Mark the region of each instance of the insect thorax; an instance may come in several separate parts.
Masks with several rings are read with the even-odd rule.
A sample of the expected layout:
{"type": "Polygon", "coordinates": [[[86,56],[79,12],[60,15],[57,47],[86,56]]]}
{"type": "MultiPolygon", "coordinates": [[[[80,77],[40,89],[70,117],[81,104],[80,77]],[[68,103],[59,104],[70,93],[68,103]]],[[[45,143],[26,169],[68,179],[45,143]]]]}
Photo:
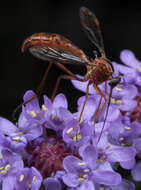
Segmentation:
{"type": "Polygon", "coordinates": [[[102,58],[97,58],[93,60],[92,65],[93,66],[90,66],[86,69],[88,69],[89,79],[92,80],[95,85],[101,84],[101,83],[111,79],[112,75],[114,71],[113,67],[111,63],[108,59],[101,57],[102,58]]]}

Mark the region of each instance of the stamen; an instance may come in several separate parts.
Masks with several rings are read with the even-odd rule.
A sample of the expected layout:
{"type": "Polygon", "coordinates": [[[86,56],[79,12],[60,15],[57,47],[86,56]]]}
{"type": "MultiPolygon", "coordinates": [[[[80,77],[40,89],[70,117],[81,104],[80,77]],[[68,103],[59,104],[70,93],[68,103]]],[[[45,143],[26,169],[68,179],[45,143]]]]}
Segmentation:
{"type": "Polygon", "coordinates": [[[0,159],[4,158],[2,157],[4,156],[0,155],[0,159]]]}
{"type": "Polygon", "coordinates": [[[74,128],[69,128],[66,132],[66,134],[69,134],[73,129],[74,128]]]}
{"type": "Polygon", "coordinates": [[[137,69],[140,73],[141,71],[141,67],[138,67],[137,69]]]}
{"type": "Polygon", "coordinates": [[[86,163],[84,162],[79,162],[78,164],[79,166],[84,165],[86,165],[86,163]]]}
{"type": "Polygon", "coordinates": [[[123,127],[127,130],[131,130],[131,127],[127,126],[123,127]]]}
{"type": "Polygon", "coordinates": [[[117,88],[114,88],[118,91],[122,91],[122,88],[115,87],[117,88]]]}
{"type": "Polygon", "coordinates": [[[122,136],[119,140],[121,141],[125,139],[123,138],[122,136]]]}
{"type": "Polygon", "coordinates": [[[84,181],[86,179],[79,177],[81,178],[78,178],[79,183],[80,181],[84,181]]]}
{"type": "Polygon", "coordinates": [[[89,172],[89,170],[88,169],[84,169],[84,172],[89,172]]]}
{"type": "Polygon", "coordinates": [[[83,177],[84,178],[88,177],[88,175],[86,174],[84,174],[83,177]]]}
{"type": "Polygon", "coordinates": [[[29,112],[35,119],[36,115],[36,114],[34,110],[32,110],[29,112]]]}
{"type": "Polygon", "coordinates": [[[23,173],[22,175],[21,173],[19,180],[21,183],[23,181],[24,177],[23,173]]]}
{"type": "Polygon", "coordinates": [[[48,109],[45,105],[42,105],[42,109],[45,111],[49,110],[48,109]]]}
{"type": "Polygon", "coordinates": [[[37,176],[33,176],[33,179],[31,180],[35,181],[37,178],[37,176]]]}
{"type": "Polygon", "coordinates": [[[73,135],[73,140],[76,141],[80,140],[81,138],[82,140],[82,137],[80,133],[78,135],[77,133],[74,137],[73,135]]]}
{"type": "Polygon", "coordinates": [[[16,137],[12,137],[13,140],[18,141],[20,140],[20,137],[18,136],[14,136],[16,137]]]}
{"type": "Polygon", "coordinates": [[[8,170],[11,166],[12,165],[8,164],[5,166],[5,170],[8,170]]]}

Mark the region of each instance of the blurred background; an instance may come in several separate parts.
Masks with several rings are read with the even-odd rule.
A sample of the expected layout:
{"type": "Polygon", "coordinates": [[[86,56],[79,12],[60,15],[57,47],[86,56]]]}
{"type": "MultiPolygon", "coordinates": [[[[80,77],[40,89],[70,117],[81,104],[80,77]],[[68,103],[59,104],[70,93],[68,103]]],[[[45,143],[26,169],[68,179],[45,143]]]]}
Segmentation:
{"type": "MultiPolygon", "coordinates": [[[[97,16],[100,22],[107,56],[110,60],[120,62],[120,51],[124,49],[131,49],[136,54],[137,58],[141,60],[141,8],[140,1],[134,0],[134,1],[88,0],[73,0],[69,1],[65,0],[39,0],[41,1],[31,0],[6,0],[1,2],[0,11],[0,90],[0,115],[7,118],[12,119],[13,110],[22,102],[22,97],[27,90],[31,89],[36,90],[46,69],[48,63],[39,60],[33,57],[29,53],[21,54],[21,46],[25,38],[34,33],[42,32],[55,33],[61,34],[68,38],[85,52],[88,56],[93,57],[92,51],[96,48],[92,45],[83,32],[80,25],[79,16],[79,9],[81,6],[85,6],[91,9],[97,16]]],[[[65,93],[69,102],[69,107],[71,111],[75,111],[77,100],[83,93],[74,88],[69,81],[62,81],[57,93],[65,93]]],[[[57,78],[60,75],[64,73],[54,66],[53,66],[47,79],[44,90],[43,92],[50,97],[57,78]]],[[[84,75],[86,70],[82,67],[78,66],[68,66],[74,73],[84,75]]]]}

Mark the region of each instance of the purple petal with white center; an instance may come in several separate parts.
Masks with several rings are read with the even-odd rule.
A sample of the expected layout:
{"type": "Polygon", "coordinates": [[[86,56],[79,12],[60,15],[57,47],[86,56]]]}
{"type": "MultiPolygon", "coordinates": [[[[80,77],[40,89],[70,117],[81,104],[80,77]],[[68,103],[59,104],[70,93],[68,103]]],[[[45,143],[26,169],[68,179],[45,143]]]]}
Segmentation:
{"type": "Polygon", "coordinates": [[[137,68],[141,66],[141,62],[140,62],[136,59],[135,55],[132,51],[128,50],[123,50],[120,55],[120,58],[123,63],[130,67],[132,67],[136,69],[137,68]]]}
{"type": "Polygon", "coordinates": [[[63,94],[60,94],[56,96],[53,102],[53,107],[57,109],[57,108],[61,107],[66,108],[68,107],[67,99],[66,98],[63,94]]]}
{"type": "Polygon", "coordinates": [[[123,162],[125,161],[121,162],[120,163],[121,167],[128,170],[133,168],[135,166],[136,162],[135,158],[130,159],[132,160],[127,161],[123,162]]]}
{"type": "Polygon", "coordinates": [[[136,155],[136,151],[135,148],[131,147],[120,147],[112,145],[111,146],[107,152],[108,153],[108,157],[110,162],[117,162],[132,161],[130,160],[134,159],[135,155],[136,155]]]}
{"type": "Polygon", "coordinates": [[[77,174],[72,173],[68,173],[66,174],[62,177],[63,181],[67,186],[72,187],[76,187],[81,183],[78,181],[78,177],[77,174]]]}
{"type": "Polygon", "coordinates": [[[136,181],[140,181],[141,179],[141,162],[138,162],[132,170],[131,172],[132,174],[133,179],[136,181]]]}
{"type": "Polygon", "coordinates": [[[93,145],[88,145],[84,150],[82,154],[83,159],[86,163],[87,161],[87,165],[90,167],[88,168],[94,169],[96,166],[97,154],[96,150],[93,145]]]}
{"type": "Polygon", "coordinates": [[[45,188],[47,190],[61,190],[62,188],[59,180],[56,179],[52,177],[47,177],[49,178],[44,179],[43,184],[44,182],[45,188]]]}
{"type": "Polygon", "coordinates": [[[87,181],[81,185],[79,189],[80,190],[95,190],[94,183],[91,181],[87,181]]]}
{"type": "Polygon", "coordinates": [[[29,168],[24,168],[20,171],[17,174],[16,190],[20,190],[19,189],[23,190],[31,188],[29,189],[32,190],[39,190],[42,180],[42,177],[40,173],[33,167],[29,168]]]}
{"type": "Polygon", "coordinates": [[[16,177],[14,176],[7,176],[7,177],[3,179],[2,186],[2,190],[14,190],[15,188],[16,177]]]}
{"type": "Polygon", "coordinates": [[[84,169],[86,167],[86,163],[78,158],[74,156],[68,156],[64,158],[63,163],[64,168],[67,172],[74,173],[74,174],[77,173],[78,169],[84,169]]]}

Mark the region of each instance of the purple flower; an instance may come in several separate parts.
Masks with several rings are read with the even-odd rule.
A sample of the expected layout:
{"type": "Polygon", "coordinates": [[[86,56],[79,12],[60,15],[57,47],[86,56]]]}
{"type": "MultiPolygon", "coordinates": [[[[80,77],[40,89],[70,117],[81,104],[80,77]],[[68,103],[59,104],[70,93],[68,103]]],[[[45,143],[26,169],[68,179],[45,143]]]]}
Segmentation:
{"type": "Polygon", "coordinates": [[[18,154],[12,152],[6,149],[2,149],[1,151],[0,160],[0,180],[2,184],[2,190],[14,190],[16,181],[16,175],[18,171],[22,170],[23,166],[23,162],[21,158],[18,154]]]}
{"type": "Polygon", "coordinates": [[[64,183],[70,187],[82,187],[79,189],[88,190],[95,189],[95,184],[113,185],[117,185],[121,183],[121,177],[118,173],[114,172],[109,163],[107,162],[106,162],[98,167],[96,167],[97,155],[96,149],[91,145],[90,145],[86,147],[82,153],[82,160],[74,156],[69,156],[65,158],[63,162],[64,168],[66,170],[66,174],[63,177],[63,179],[64,183]]]}
{"type": "Polygon", "coordinates": [[[22,189],[21,190],[29,189],[32,190],[38,190],[40,187],[42,181],[42,177],[40,173],[36,170],[37,169],[33,167],[31,168],[24,168],[19,171],[16,176],[17,177],[15,187],[16,190],[22,189]]]}
{"type": "Polygon", "coordinates": [[[136,181],[140,181],[141,179],[141,162],[138,162],[132,170],[131,172],[132,174],[133,179],[136,181]]]}
{"type": "Polygon", "coordinates": [[[24,133],[11,122],[6,119],[2,118],[0,118],[0,135],[1,137],[0,146],[7,148],[15,152],[19,152],[19,153],[23,151],[24,151],[24,149],[27,143],[27,141],[23,134],[24,133]]]}
{"type": "Polygon", "coordinates": [[[89,141],[92,134],[92,129],[88,123],[89,122],[85,121],[80,124],[78,124],[78,120],[72,119],[74,120],[72,120],[67,123],[66,122],[66,126],[63,132],[63,139],[68,145],[72,147],[77,146],[77,147],[81,146],[89,141]]]}
{"type": "Polygon", "coordinates": [[[46,190],[62,190],[62,189],[60,181],[52,177],[51,177],[44,179],[44,183],[46,190]]]}

